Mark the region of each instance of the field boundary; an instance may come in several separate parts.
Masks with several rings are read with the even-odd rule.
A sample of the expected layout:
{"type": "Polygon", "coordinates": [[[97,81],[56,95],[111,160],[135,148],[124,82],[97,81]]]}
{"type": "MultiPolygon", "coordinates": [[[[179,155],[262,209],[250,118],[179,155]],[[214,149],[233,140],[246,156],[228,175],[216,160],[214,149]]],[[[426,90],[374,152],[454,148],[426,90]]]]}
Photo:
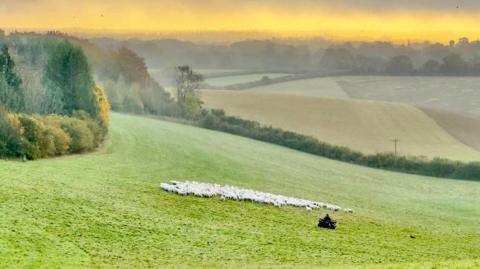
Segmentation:
{"type": "Polygon", "coordinates": [[[317,78],[330,77],[338,77],[343,76],[348,74],[341,72],[333,72],[331,73],[321,73],[311,74],[289,75],[283,76],[276,78],[272,78],[262,79],[254,81],[243,83],[239,83],[226,86],[213,86],[206,83],[202,87],[214,90],[245,90],[258,87],[271,85],[300,80],[313,79],[317,78]]]}

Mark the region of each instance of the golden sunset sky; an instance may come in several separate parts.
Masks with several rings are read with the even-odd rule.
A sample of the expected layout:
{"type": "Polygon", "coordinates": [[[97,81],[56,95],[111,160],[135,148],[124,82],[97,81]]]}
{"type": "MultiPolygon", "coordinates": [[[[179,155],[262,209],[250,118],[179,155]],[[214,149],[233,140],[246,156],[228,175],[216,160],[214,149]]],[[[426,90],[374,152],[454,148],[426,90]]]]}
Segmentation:
{"type": "Polygon", "coordinates": [[[455,1],[443,0],[406,0],[400,1],[378,0],[199,0],[103,0],[0,0],[0,27],[7,29],[15,29],[81,31],[132,33],[154,33],[184,31],[257,31],[268,32],[278,36],[323,36],[336,39],[378,39],[403,41],[408,40],[427,40],[444,42],[464,36],[474,39],[480,38],[480,0],[459,0],[455,1]]]}

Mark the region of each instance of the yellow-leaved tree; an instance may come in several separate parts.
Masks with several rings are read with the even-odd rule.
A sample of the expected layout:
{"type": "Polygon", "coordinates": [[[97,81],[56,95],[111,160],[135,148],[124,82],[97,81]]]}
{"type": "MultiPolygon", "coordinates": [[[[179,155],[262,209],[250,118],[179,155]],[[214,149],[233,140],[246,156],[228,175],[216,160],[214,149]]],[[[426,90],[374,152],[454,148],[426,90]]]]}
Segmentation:
{"type": "Polygon", "coordinates": [[[111,110],[110,104],[108,100],[108,98],[104,90],[98,86],[94,86],[94,94],[96,99],[97,107],[97,117],[99,118],[106,128],[108,128],[110,116],[110,108],[111,110]]]}

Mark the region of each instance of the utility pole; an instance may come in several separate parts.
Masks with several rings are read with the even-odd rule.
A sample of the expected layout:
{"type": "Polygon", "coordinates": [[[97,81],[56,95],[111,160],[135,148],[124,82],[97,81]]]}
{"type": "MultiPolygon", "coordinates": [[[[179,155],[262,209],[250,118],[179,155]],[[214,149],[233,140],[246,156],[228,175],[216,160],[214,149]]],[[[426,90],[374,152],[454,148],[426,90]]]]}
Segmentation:
{"type": "Polygon", "coordinates": [[[394,142],[394,151],[396,156],[397,154],[397,146],[400,141],[398,138],[394,138],[396,139],[393,139],[390,141],[394,142]]]}

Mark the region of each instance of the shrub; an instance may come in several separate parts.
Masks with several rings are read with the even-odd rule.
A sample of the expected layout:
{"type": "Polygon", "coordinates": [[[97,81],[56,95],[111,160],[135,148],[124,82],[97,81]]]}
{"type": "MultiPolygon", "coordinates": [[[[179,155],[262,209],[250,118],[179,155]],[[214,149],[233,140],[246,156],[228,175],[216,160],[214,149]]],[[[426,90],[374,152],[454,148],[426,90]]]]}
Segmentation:
{"type": "Polygon", "coordinates": [[[99,146],[103,141],[108,131],[108,122],[104,122],[103,119],[94,119],[89,116],[89,114],[84,111],[75,111],[72,116],[85,122],[87,125],[93,136],[94,146],[95,147],[99,146]]]}
{"type": "Polygon", "coordinates": [[[11,120],[9,116],[4,109],[0,107],[0,157],[20,157],[23,151],[22,148],[20,132],[20,128],[16,128],[16,123],[12,118],[11,120]]]}
{"type": "Polygon", "coordinates": [[[46,116],[19,114],[9,114],[0,108],[0,157],[20,157],[24,156],[31,160],[48,157],[63,155],[67,153],[79,153],[94,149],[102,142],[106,134],[107,129],[99,119],[93,119],[86,112],[78,111],[74,113],[75,117],[71,117],[55,115],[46,116]]]}
{"type": "Polygon", "coordinates": [[[79,153],[91,150],[95,147],[94,140],[94,136],[91,130],[89,129],[88,124],[80,119],[71,117],[64,117],[61,122],[61,127],[71,138],[69,152],[74,153],[79,153]]]}
{"type": "Polygon", "coordinates": [[[455,176],[456,177],[462,179],[468,179],[472,180],[479,179],[480,171],[480,162],[470,162],[472,163],[463,164],[461,168],[462,169],[457,169],[455,176]]]}
{"type": "Polygon", "coordinates": [[[71,140],[69,135],[60,127],[63,117],[59,116],[55,116],[51,115],[46,117],[39,117],[47,127],[49,132],[53,137],[55,148],[54,155],[58,156],[63,155],[67,153],[69,149],[71,140]]]}
{"type": "Polygon", "coordinates": [[[22,134],[23,140],[23,147],[25,156],[29,159],[37,159],[53,155],[55,151],[55,147],[54,143],[53,138],[48,132],[43,123],[39,121],[32,117],[25,115],[21,115],[19,119],[21,123],[23,132],[22,134]]]}

